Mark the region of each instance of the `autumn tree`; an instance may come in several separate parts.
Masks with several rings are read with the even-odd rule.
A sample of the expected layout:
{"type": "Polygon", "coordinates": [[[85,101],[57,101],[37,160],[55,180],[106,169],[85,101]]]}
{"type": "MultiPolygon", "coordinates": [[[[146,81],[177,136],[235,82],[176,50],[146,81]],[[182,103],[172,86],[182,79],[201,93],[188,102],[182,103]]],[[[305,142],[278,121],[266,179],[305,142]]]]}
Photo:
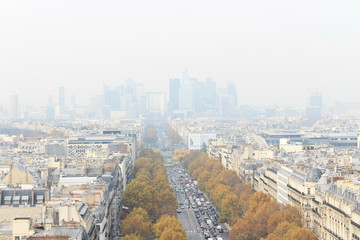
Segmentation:
{"type": "Polygon", "coordinates": [[[142,169],[150,169],[152,166],[152,159],[148,157],[141,157],[137,159],[136,159],[134,167],[135,176],[139,170],[142,169]]]}
{"type": "Polygon", "coordinates": [[[157,141],[157,133],[156,126],[154,124],[150,123],[145,127],[144,136],[144,142],[151,144],[155,144],[157,141]]]}
{"type": "Polygon", "coordinates": [[[161,219],[162,216],[169,216],[164,220],[160,220],[156,223],[159,224],[165,221],[171,222],[171,226],[165,229],[159,234],[157,239],[168,239],[181,240],[186,238],[185,232],[180,223],[173,217],[176,213],[176,209],[178,205],[177,200],[168,182],[168,178],[165,169],[163,160],[159,152],[154,151],[151,149],[145,149],[139,154],[140,156],[135,164],[136,172],[135,179],[128,185],[125,191],[123,200],[125,206],[129,207],[132,211],[125,219],[123,225],[123,234],[129,234],[125,237],[136,240],[138,236],[141,239],[145,239],[151,234],[151,224],[150,219],[154,220],[161,219]],[[144,230],[149,229],[148,233],[144,230]],[[175,224],[172,220],[176,220],[175,224]]]}
{"type": "Polygon", "coordinates": [[[150,237],[152,233],[152,225],[146,210],[145,210],[141,208],[135,208],[130,213],[125,219],[123,222],[122,227],[122,231],[123,233],[128,235],[133,234],[141,237],[141,239],[146,239],[150,237]]]}
{"type": "Polygon", "coordinates": [[[220,220],[228,222],[232,227],[230,234],[230,239],[235,240],[284,240],[291,240],[298,239],[313,240],[317,237],[309,230],[301,227],[301,215],[294,207],[280,205],[267,194],[260,192],[254,193],[251,185],[242,183],[236,173],[230,170],[225,170],[222,166],[220,161],[209,157],[205,154],[198,151],[191,151],[187,152],[181,152],[181,157],[191,176],[198,181],[198,185],[200,189],[206,191],[208,195],[216,206],[220,209],[220,220]]]}
{"type": "Polygon", "coordinates": [[[271,215],[268,221],[267,226],[268,232],[274,232],[278,225],[279,225],[283,222],[288,221],[286,222],[294,223],[298,226],[302,226],[302,216],[298,209],[297,208],[291,206],[287,206],[285,207],[279,211],[278,211],[271,215]]]}
{"type": "Polygon", "coordinates": [[[253,222],[248,219],[239,218],[235,225],[232,228],[230,232],[230,239],[233,240],[251,240],[258,239],[256,236],[254,231],[253,230],[253,222]]]}
{"type": "Polygon", "coordinates": [[[245,216],[244,219],[251,219],[249,220],[253,222],[253,230],[258,239],[261,237],[266,237],[269,233],[267,229],[267,223],[269,219],[273,214],[279,210],[279,205],[276,201],[271,199],[271,200],[267,202],[263,202],[262,204],[258,205],[258,209],[254,212],[250,212],[248,211],[245,216]]]}
{"type": "Polygon", "coordinates": [[[280,223],[272,234],[269,234],[268,238],[265,239],[268,240],[278,239],[287,240],[300,239],[303,240],[316,240],[317,236],[313,233],[312,234],[311,230],[300,226],[294,222],[290,222],[286,221],[281,223],[280,223]]]}
{"type": "Polygon", "coordinates": [[[166,228],[168,229],[165,229],[163,233],[162,233],[158,239],[161,240],[187,240],[187,239],[186,235],[176,231],[170,228],[166,228]]]}
{"type": "Polygon", "coordinates": [[[139,236],[135,234],[131,234],[129,235],[124,236],[126,237],[120,238],[123,240],[141,240],[143,239],[139,236]]]}
{"type": "Polygon", "coordinates": [[[309,229],[307,229],[303,227],[296,226],[291,228],[290,228],[286,234],[284,236],[284,240],[291,240],[295,239],[308,240],[317,240],[317,236],[309,229]]]}
{"type": "Polygon", "coordinates": [[[256,212],[258,210],[259,206],[263,204],[264,203],[269,202],[271,201],[271,197],[269,195],[262,192],[255,192],[251,197],[249,203],[249,209],[247,214],[251,214],[256,212]]]}
{"type": "Polygon", "coordinates": [[[164,125],[164,129],[168,138],[169,138],[172,144],[178,144],[182,142],[182,140],[179,134],[173,129],[171,127],[169,124],[170,123],[165,122],[164,125]]]}
{"type": "Polygon", "coordinates": [[[239,202],[239,200],[235,193],[230,193],[223,199],[222,200],[220,206],[220,221],[224,222],[228,222],[230,225],[234,225],[239,217],[241,217],[242,213],[242,208],[239,202]]]}
{"type": "Polygon", "coordinates": [[[135,208],[140,207],[146,210],[153,219],[155,216],[158,199],[158,195],[153,187],[143,182],[138,181],[140,180],[135,179],[129,184],[128,185],[124,193],[124,206],[128,207],[131,209],[135,208]]]}
{"type": "Polygon", "coordinates": [[[169,239],[178,240],[187,239],[186,234],[180,223],[176,217],[167,215],[163,215],[159,220],[154,226],[154,234],[156,238],[161,239],[167,240],[169,239]]]}

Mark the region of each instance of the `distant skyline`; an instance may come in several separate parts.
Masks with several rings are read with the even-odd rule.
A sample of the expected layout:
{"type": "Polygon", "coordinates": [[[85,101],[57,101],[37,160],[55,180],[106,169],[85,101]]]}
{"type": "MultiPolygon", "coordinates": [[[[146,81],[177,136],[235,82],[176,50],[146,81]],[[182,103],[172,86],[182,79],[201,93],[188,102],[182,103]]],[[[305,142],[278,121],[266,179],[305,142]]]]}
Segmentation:
{"type": "Polygon", "coordinates": [[[360,16],[359,12],[360,2],[355,0],[343,1],[328,0],[310,1],[263,0],[257,1],[215,1],[209,0],[189,1],[147,0],[113,1],[14,1],[6,0],[0,2],[0,80],[0,104],[6,106],[10,95],[19,94],[19,103],[46,103],[49,95],[53,95],[53,100],[57,100],[58,86],[66,87],[66,96],[76,95],[80,104],[88,103],[92,95],[101,94],[103,83],[119,84],[129,78],[144,85],[146,91],[167,91],[169,78],[180,78],[186,68],[191,76],[200,80],[210,77],[222,87],[228,82],[234,82],[238,90],[239,105],[247,104],[252,105],[306,106],[310,94],[316,90],[322,93],[325,104],[331,104],[335,101],[360,101],[358,90],[360,83],[360,16]]]}

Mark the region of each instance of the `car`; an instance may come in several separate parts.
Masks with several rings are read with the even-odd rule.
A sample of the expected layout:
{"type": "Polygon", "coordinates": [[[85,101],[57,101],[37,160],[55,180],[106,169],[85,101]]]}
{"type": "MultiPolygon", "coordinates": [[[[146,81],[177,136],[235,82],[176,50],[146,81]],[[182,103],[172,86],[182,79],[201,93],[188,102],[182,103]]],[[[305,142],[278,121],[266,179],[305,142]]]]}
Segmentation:
{"type": "Polygon", "coordinates": [[[180,209],[175,210],[178,212],[176,213],[181,213],[183,211],[180,209]]]}
{"type": "Polygon", "coordinates": [[[185,206],[183,205],[181,205],[181,209],[185,209],[185,206]]]}

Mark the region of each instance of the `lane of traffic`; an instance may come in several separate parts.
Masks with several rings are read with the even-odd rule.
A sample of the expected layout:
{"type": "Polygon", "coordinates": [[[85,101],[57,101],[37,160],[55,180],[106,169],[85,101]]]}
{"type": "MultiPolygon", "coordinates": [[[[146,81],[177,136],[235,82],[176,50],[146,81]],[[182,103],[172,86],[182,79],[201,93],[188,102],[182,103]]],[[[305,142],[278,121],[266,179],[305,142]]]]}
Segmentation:
{"type": "Polygon", "coordinates": [[[183,225],[187,232],[190,240],[196,238],[190,238],[190,234],[197,233],[201,238],[199,239],[206,239],[211,240],[215,239],[219,240],[228,239],[227,228],[223,225],[218,223],[218,218],[216,209],[209,200],[204,193],[198,190],[196,184],[189,176],[185,168],[180,164],[167,164],[167,169],[169,177],[169,181],[173,188],[178,200],[179,206],[177,210],[179,219],[184,222],[183,225]]]}

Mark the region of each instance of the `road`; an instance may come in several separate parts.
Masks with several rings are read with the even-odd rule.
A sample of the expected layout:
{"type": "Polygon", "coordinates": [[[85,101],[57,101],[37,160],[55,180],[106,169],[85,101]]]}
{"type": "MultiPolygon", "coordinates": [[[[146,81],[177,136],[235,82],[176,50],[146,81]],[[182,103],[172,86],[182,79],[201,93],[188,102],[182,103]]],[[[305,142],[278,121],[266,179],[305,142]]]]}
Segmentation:
{"type": "MultiPolygon", "coordinates": [[[[179,207],[177,217],[186,231],[187,236],[189,240],[202,240],[206,239],[221,240],[229,240],[229,232],[227,227],[222,223],[218,223],[218,213],[214,205],[210,201],[205,194],[198,190],[196,186],[184,167],[180,164],[165,164],[167,165],[166,169],[169,177],[169,182],[173,189],[178,201],[179,207]]],[[[172,157],[173,153],[171,149],[175,149],[171,145],[167,137],[163,128],[157,124],[158,142],[156,147],[160,149],[171,148],[166,151],[161,151],[162,157],[172,157]]]]}
{"type": "Polygon", "coordinates": [[[218,239],[229,240],[229,232],[226,226],[222,223],[218,223],[218,219],[216,209],[206,196],[206,195],[199,191],[187,173],[185,168],[179,164],[167,164],[167,171],[169,178],[169,182],[173,188],[177,198],[179,206],[177,217],[186,231],[189,240],[218,239]],[[221,230],[216,226],[221,226],[221,230]],[[223,230],[223,232],[219,232],[223,230]]]}
{"type": "MultiPolygon", "coordinates": [[[[192,208],[188,209],[190,208],[184,207],[186,208],[182,210],[182,212],[177,214],[177,217],[186,231],[189,240],[192,239],[196,240],[200,240],[205,239],[203,236],[202,232],[200,231],[200,227],[195,216],[195,214],[192,208]]],[[[185,199],[185,195],[183,194],[177,194],[178,203],[183,203],[185,199]]]]}

